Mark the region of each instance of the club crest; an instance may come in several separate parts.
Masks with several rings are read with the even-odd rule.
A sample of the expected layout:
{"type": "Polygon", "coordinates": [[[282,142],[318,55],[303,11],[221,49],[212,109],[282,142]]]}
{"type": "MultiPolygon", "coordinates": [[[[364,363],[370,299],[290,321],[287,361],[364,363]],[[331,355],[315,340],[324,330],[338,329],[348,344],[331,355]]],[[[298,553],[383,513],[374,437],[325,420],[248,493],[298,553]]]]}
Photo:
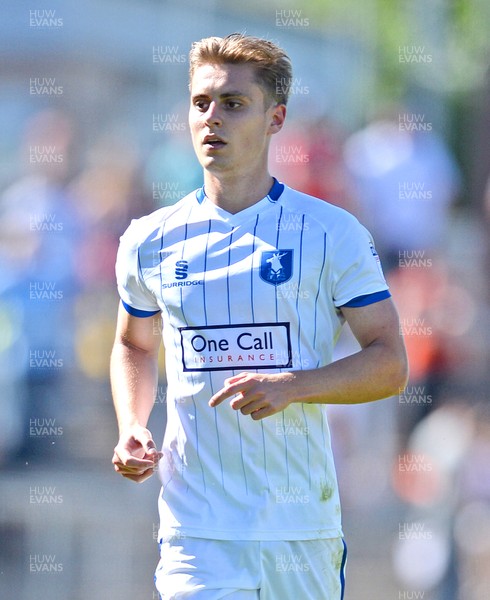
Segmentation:
{"type": "Polygon", "coordinates": [[[263,251],[262,254],[260,268],[260,276],[263,281],[273,285],[279,285],[289,280],[292,276],[293,256],[293,249],[277,249],[279,250],[267,251],[263,251]]]}

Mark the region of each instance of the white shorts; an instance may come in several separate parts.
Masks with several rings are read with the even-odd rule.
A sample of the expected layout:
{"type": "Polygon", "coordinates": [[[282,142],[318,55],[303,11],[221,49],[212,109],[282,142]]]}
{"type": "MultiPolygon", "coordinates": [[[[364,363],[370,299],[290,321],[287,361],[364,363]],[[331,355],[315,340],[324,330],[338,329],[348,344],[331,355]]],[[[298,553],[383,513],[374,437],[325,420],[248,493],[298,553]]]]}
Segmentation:
{"type": "Polygon", "coordinates": [[[346,560],[346,548],[343,538],[300,541],[228,541],[193,538],[174,538],[161,542],[160,551],[161,558],[155,573],[155,584],[162,600],[180,600],[190,598],[202,600],[342,600],[344,596],[344,571],[346,560]]]}

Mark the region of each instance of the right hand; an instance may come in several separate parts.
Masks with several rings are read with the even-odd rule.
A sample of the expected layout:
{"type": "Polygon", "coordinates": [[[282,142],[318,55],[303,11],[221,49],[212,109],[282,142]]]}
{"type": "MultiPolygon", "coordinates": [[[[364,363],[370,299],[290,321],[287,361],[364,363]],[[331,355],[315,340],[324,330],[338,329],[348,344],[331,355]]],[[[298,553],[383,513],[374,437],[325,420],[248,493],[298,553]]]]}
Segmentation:
{"type": "Polygon", "coordinates": [[[159,460],[162,458],[163,454],[157,450],[150,431],[144,427],[140,426],[135,426],[121,433],[118,443],[114,449],[114,454],[112,460],[114,466],[114,470],[126,478],[139,483],[151,477],[158,467],[159,460]]]}

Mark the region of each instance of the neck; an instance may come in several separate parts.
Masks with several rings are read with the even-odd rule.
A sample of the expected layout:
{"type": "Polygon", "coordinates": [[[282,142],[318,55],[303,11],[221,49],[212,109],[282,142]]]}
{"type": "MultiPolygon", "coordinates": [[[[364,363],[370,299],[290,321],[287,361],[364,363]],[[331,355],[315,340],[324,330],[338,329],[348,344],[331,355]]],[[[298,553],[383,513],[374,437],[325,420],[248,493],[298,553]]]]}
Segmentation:
{"type": "Polygon", "coordinates": [[[228,178],[215,175],[206,171],[204,174],[204,180],[205,192],[210,201],[230,213],[234,214],[251,206],[266,196],[273,184],[273,179],[267,170],[260,176],[242,176],[238,178],[236,176],[228,178]]]}

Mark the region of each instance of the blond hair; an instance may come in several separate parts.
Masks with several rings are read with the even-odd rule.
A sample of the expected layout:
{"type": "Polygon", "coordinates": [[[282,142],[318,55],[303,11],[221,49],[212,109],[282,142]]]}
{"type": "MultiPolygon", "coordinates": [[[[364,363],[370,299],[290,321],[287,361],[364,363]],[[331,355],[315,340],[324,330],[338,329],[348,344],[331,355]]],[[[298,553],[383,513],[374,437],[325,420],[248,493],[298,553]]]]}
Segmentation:
{"type": "Polygon", "coordinates": [[[196,68],[205,64],[250,64],[255,70],[257,84],[261,86],[266,96],[276,103],[286,105],[288,100],[292,79],[292,71],[291,62],[285,51],[273,43],[267,40],[238,33],[233,33],[223,38],[217,37],[205,38],[192,44],[189,57],[190,62],[189,75],[190,83],[196,68]]]}

